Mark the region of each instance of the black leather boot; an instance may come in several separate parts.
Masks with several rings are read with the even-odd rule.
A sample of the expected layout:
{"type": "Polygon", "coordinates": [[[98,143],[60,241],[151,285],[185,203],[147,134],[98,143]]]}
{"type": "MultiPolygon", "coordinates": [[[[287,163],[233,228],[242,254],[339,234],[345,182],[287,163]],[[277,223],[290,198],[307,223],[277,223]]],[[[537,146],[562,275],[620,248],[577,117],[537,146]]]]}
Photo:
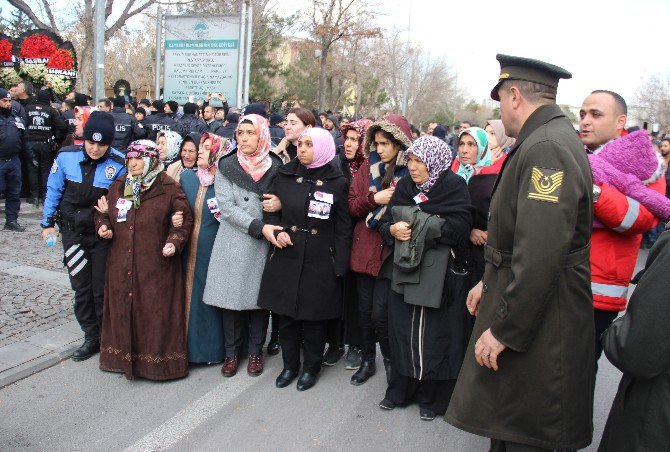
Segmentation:
{"type": "Polygon", "coordinates": [[[390,359],[386,358],[384,358],[384,365],[386,373],[387,385],[390,385],[391,379],[391,363],[390,359]]]}
{"type": "Polygon", "coordinates": [[[98,339],[86,339],[81,347],[74,351],[72,358],[73,361],[82,361],[87,359],[99,352],[100,346],[98,339]]]}
{"type": "Polygon", "coordinates": [[[278,354],[280,350],[279,336],[278,333],[273,331],[271,334],[270,341],[268,342],[267,349],[267,354],[271,356],[274,356],[278,354]]]}
{"type": "Polygon", "coordinates": [[[376,364],[374,358],[370,359],[363,360],[363,361],[360,367],[354,374],[351,378],[351,385],[362,385],[371,377],[376,374],[376,364]]]}

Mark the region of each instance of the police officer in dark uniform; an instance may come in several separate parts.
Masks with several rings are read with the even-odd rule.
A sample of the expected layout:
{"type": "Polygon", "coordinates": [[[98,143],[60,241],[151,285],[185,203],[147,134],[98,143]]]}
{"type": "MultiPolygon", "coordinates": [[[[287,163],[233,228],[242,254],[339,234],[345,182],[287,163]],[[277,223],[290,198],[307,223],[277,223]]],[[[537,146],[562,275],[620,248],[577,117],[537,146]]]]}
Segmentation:
{"type": "Polygon", "coordinates": [[[208,126],[200,118],[196,117],[196,113],[198,110],[198,106],[194,103],[184,103],[183,110],[183,115],[180,121],[182,128],[182,135],[186,136],[192,133],[197,133],[201,135],[209,131],[208,126]]]}
{"type": "Polygon", "coordinates": [[[486,265],[483,280],[470,291],[466,305],[477,317],[473,332],[445,418],[451,424],[469,432],[491,438],[491,452],[578,450],[592,442],[595,339],[590,276],[589,247],[593,217],[592,179],[589,162],[574,128],[555,102],[559,78],[570,78],[572,74],[559,67],[533,59],[497,55],[501,68],[499,79],[491,94],[492,99],[500,101],[500,113],[507,135],[516,138],[516,143],[507,156],[494,187],[489,211],[488,236],[485,253],[486,265]]]}
{"type": "Polygon", "coordinates": [[[146,117],[144,123],[144,127],[147,132],[147,138],[152,141],[156,141],[158,132],[173,131],[182,134],[182,129],[180,123],[175,119],[167,115],[164,111],[164,103],[160,100],[156,100],[151,104],[157,111],[146,117]]]}
{"type": "Polygon", "coordinates": [[[60,144],[65,137],[67,126],[59,112],[50,105],[51,93],[47,90],[40,90],[36,96],[35,102],[26,105],[26,112],[28,116],[28,138],[38,166],[29,168],[29,175],[31,190],[35,197],[34,202],[38,207],[40,199],[44,199],[50,169],[54,160],[56,146],[60,144]]]}
{"type": "Polygon", "coordinates": [[[75,293],[75,315],[85,335],[84,344],[73,353],[73,360],[78,361],[87,359],[99,351],[99,340],[102,323],[106,259],[109,245],[109,241],[99,239],[94,226],[94,213],[99,199],[107,193],[109,187],[118,175],[125,173],[124,155],[110,146],[114,137],[114,119],[110,113],[93,111],[84,127],[83,137],[85,141],[83,145],[67,147],[61,149],[52,167],[48,182],[41,225],[43,238],[57,235],[53,225],[58,224],[64,248],[64,263],[67,267],[71,285],[75,293]]]}
{"type": "Polygon", "coordinates": [[[0,87],[0,135],[3,139],[0,139],[0,192],[5,192],[5,207],[6,221],[4,229],[19,232],[25,231],[25,227],[21,226],[17,221],[20,208],[20,195],[22,182],[21,173],[21,162],[18,154],[23,155],[26,160],[30,162],[34,160],[30,146],[27,139],[27,133],[23,119],[17,112],[12,109],[10,92],[0,87]]]}
{"type": "Polygon", "coordinates": [[[74,111],[75,105],[73,100],[64,100],[61,106],[61,116],[66,124],[67,128],[66,136],[74,134],[75,128],[75,116],[74,111]]]}
{"type": "Polygon", "coordinates": [[[121,96],[114,97],[112,115],[114,117],[115,129],[115,135],[112,143],[112,147],[125,154],[127,146],[131,142],[142,138],[146,135],[146,131],[142,125],[136,120],[134,116],[127,113],[125,107],[125,98],[121,96]]]}

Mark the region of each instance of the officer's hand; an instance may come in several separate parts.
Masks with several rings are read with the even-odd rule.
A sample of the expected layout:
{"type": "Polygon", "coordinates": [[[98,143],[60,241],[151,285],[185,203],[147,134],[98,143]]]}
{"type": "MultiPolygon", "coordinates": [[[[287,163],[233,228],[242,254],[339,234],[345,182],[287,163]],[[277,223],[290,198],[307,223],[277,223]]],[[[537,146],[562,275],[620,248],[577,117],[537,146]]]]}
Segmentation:
{"type": "Polygon", "coordinates": [[[400,221],[391,225],[390,230],[391,235],[400,241],[406,241],[410,239],[412,231],[408,223],[404,221],[400,221]]]}
{"type": "Polygon", "coordinates": [[[479,246],[484,245],[487,241],[487,231],[483,231],[478,229],[473,229],[471,232],[470,236],[470,240],[474,245],[479,246]]]}
{"type": "Polygon", "coordinates": [[[498,370],[498,366],[497,359],[500,353],[506,349],[506,346],[501,343],[494,337],[489,327],[480,337],[475,344],[475,356],[477,363],[481,366],[485,366],[496,371],[498,370]]]}
{"type": "Polygon", "coordinates": [[[292,246],[293,244],[291,239],[288,233],[284,232],[282,232],[277,235],[277,238],[278,248],[283,248],[287,246],[292,246]]]}
{"type": "Polygon", "coordinates": [[[36,168],[38,167],[39,163],[36,159],[32,159],[32,161],[31,162],[33,167],[36,168]]]}
{"type": "Polygon", "coordinates": [[[170,257],[174,255],[176,250],[175,245],[171,243],[166,243],[162,251],[163,256],[166,257],[170,257]]]}
{"type": "Polygon", "coordinates": [[[282,248],[279,244],[275,236],[275,231],[279,231],[283,230],[283,227],[275,225],[265,224],[262,229],[262,233],[266,240],[268,240],[273,246],[277,247],[282,248]]]}
{"type": "Polygon", "coordinates": [[[58,232],[56,232],[55,228],[51,227],[53,228],[43,228],[41,233],[42,237],[43,240],[46,241],[49,235],[56,237],[58,236],[58,232]]]}
{"type": "Polygon", "coordinates": [[[104,214],[108,213],[108,202],[106,196],[103,195],[98,201],[97,206],[93,206],[99,213],[104,214]]]}
{"type": "Polygon", "coordinates": [[[183,224],[183,211],[178,211],[173,214],[171,218],[173,227],[181,227],[183,224]]]}
{"type": "Polygon", "coordinates": [[[273,213],[282,210],[282,205],[280,199],[276,195],[270,194],[263,194],[262,209],[267,212],[271,212],[273,213]]]}
{"type": "Polygon", "coordinates": [[[109,229],[106,225],[102,224],[98,230],[98,234],[101,238],[109,240],[113,237],[113,233],[111,229],[109,229]]]}
{"type": "Polygon", "coordinates": [[[478,311],[478,307],[481,300],[482,295],[483,283],[481,280],[479,283],[472,288],[469,292],[467,296],[466,303],[467,308],[471,315],[476,316],[478,311]]]}

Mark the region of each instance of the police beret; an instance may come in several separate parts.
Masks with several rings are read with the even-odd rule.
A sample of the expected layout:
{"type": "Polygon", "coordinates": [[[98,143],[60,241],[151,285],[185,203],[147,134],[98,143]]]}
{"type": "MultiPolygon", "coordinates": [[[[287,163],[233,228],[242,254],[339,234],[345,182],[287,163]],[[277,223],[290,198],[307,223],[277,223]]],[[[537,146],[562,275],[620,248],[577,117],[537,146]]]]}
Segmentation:
{"type": "Polygon", "coordinates": [[[88,141],[91,141],[103,145],[110,145],[114,139],[115,129],[114,117],[109,112],[93,111],[90,115],[84,127],[83,134],[83,138],[88,141]]]}
{"type": "Polygon", "coordinates": [[[518,80],[531,82],[541,84],[557,90],[559,79],[570,79],[573,75],[566,70],[555,65],[538,60],[528,58],[511,56],[497,53],[496,58],[500,64],[501,69],[499,78],[497,83],[491,91],[491,99],[499,101],[498,89],[503,81],[508,80],[518,80]]]}
{"type": "Polygon", "coordinates": [[[3,88],[0,88],[0,99],[11,99],[11,97],[10,92],[3,88]]]}

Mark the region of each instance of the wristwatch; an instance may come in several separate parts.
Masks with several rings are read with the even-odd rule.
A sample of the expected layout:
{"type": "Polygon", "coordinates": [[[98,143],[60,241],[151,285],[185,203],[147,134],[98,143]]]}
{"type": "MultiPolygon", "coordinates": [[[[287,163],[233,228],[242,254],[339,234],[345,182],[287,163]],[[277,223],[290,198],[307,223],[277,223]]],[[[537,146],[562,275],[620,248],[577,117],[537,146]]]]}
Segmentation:
{"type": "Polygon", "coordinates": [[[600,186],[594,184],[593,187],[593,203],[599,202],[598,201],[601,193],[601,189],[602,190],[600,186]]]}

